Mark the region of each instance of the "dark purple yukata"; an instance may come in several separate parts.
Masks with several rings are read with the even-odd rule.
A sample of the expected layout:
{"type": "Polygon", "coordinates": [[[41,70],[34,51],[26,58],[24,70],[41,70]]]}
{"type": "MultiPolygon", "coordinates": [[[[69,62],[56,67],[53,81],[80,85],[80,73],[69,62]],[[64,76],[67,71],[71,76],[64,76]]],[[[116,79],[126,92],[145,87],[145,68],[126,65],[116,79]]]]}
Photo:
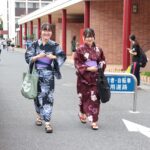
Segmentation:
{"type": "MultiPolygon", "coordinates": [[[[98,117],[100,109],[100,98],[98,92],[96,83],[97,81],[98,76],[98,72],[93,72],[87,71],[87,67],[91,66],[95,66],[99,67],[101,62],[105,63],[105,58],[102,49],[94,46],[90,48],[88,45],[84,44],[77,49],[74,60],[75,64],[76,71],[77,77],[77,92],[80,99],[80,105],[79,103],[80,108],[80,112],[86,115],[91,122],[95,122],[98,121],[98,117]]],[[[104,63],[103,67],[103,71],[105,69],[106,65],[104,63]]]]}

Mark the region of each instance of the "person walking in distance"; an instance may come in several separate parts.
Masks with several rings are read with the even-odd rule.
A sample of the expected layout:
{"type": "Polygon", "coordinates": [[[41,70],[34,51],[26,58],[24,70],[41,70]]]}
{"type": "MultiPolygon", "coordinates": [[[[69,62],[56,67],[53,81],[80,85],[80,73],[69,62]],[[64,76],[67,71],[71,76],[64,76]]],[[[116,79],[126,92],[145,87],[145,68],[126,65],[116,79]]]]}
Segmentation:
{"type": "Polygon", "coordinates": [[[16,39],[12,38],[11,43],[11,48],[14,53],[15,44],[15,40],[16,39]]]}
{"type": "Polygon", "coordinates": [[[3,49],[3,46],[2,39],[0,39],[0,62],[1,60],[1,53],[3,49]]]}
{"type": "Polygon", "coordinates": [[[76,36],[75,35],[72,37],[71,44],[72,56],[72,58],[74,58],[74,54],[75,54],[77,47],[78,44],[76,40],[76,36]]]}
{"type": "Polygon", "coordinates": [[[132,58],[131,72],[134,76],[135,74],[135,76],[137,80],[137,86],[141,85],[140,84],[140,61],[139,63],[140,59],[140,46],[134,34],[131,34],[129,37],[129,39],[132,45],[131,44],[131,48],[126,48],[128,49],[130,54],[131,54],[132,58]]]}
{"type": "Polygon", "coordinates": [[[55,83],[54,76],[59,79],[61,78],[59,70],[59,68],[65,61],[66,57],[63,51],[60,47],[59,44],[54,41],[51,40],[52,32],[52,25],[48,23],[44,23],[41,27],[41,38],[36,41],[33,42],[31,46],[27,47],[27,50],[25,54],[25,58],[27,63],[31,64],[35,63],[36,70],[39,77],[38,88],[38,94],[36,98],[34,99],[35,109],[37,114],[36,123],[37,126],[41,126],[44,120],[45,124],[45,129],[46,133],[52,133],[53,129],[51,123],[50,123],[52,115],[53,106],[54,100],[53,96],[55,83]]]}
{"type": "Polygon", "coordinates": [[[77,77],[77,90],[78,96],[80,100],[79,108],[80,108],[79,114],[79,118],[82,123],[86,123],[88,118],[89,122],[90,121],[92,129],[96,130],[99,128],[98,123],[98,117],[100,109],[100,98],[98,92],[97,84],[98,74],[98,68],[100,67],[104,70],[106,66],[104,53],[103,53],[102,49],[96,46],[95,41],[95,33],[93,29],[91,28],[86,28],[83,33],[83,40],[84,44],[79,46],[79,47],[76,51],[74,59],[77,77]]]}

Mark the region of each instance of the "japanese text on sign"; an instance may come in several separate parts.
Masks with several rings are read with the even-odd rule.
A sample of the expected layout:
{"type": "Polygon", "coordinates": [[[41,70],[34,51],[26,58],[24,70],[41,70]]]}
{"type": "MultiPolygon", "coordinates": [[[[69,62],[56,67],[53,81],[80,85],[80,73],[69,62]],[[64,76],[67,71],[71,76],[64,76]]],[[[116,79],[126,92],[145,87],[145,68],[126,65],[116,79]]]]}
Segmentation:
{"type": "Polygon", "coordinates": [[[135,89],[135,78],[134,80],[133,76],[121,75],[106,75],[108,82],[110,86],[111,91],[126,92],[133,92],[135,89]]]}

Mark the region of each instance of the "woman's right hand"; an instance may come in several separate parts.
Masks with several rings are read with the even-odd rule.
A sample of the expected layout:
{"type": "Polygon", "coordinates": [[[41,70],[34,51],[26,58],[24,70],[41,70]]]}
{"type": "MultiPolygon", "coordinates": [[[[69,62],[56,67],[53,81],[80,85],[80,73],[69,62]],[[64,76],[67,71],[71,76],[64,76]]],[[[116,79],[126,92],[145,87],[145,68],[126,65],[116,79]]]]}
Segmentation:
{"type": "Polygon", "coordinates": [[[36,61],[38,59],[46,56],[46,54],[42,52],[42,53],[39,54],[33,57],[32,56],[32,61],[36,61]]]}
{"type": "Polygon", "coordinates": [[[89,67],[88,66],[87,71],[93,72],[97,72],[98,70],[98,68],[93,66],[94,67],[89,67]]]}
{"type": "Polygon", "coordinates": [[[47,56],[46,55],[46,54],[42,52],[36,56],[38,56],[38,58],[40,58],[47,56]]]}

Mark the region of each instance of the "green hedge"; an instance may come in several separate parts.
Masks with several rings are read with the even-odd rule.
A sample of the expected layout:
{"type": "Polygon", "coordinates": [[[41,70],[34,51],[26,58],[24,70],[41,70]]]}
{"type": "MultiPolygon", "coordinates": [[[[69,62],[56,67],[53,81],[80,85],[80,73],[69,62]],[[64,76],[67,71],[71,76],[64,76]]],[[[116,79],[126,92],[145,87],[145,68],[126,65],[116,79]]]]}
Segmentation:
{"type": "Polygon", "coordinates": [[[150,72],[142,72],[141,75],[148,76],[150,77],[150,72]]]}

